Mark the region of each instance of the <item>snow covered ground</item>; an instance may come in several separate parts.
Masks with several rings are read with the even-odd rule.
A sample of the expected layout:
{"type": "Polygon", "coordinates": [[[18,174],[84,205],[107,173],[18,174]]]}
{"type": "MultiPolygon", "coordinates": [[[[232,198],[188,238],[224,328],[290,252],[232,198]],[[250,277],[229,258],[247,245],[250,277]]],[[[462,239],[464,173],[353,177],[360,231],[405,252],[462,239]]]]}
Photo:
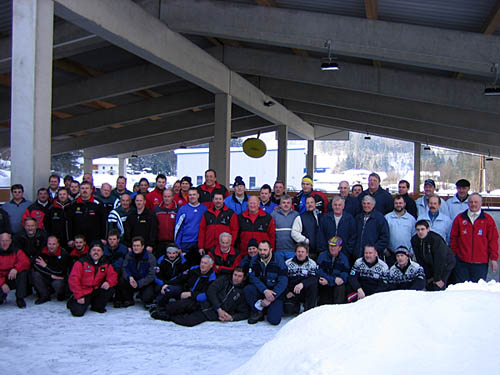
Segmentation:
{"type": "Polygon", "coordinates": [[[0,337],[0,374],[171,374],[250,374],[428,374],[432,373],[481,374],[498,372],[497,352],[500,327],[497,316],[500,309],[500,284],[492,282],[476,284],[469,283],[451,287],[446,292],[434,293],[404,291],[379,294],[350,305],[318,307],[293,319],[287,318],[277,328],[263,322],[250,327],[246,321],[226,324],[210,322],[191,328],[179,327],[170,322],[154,321],[139,305],[126,309],[114,309],[108,306],[108,312],[102,315],[90,311],[82,318],[72,318],[64,303],[54,301],[35,307],[32,298],[27,299],[28,309],[21,310],[14,306],[12,294],[7,304],[0,307],[0,319],[2,326],[0,337]]]}

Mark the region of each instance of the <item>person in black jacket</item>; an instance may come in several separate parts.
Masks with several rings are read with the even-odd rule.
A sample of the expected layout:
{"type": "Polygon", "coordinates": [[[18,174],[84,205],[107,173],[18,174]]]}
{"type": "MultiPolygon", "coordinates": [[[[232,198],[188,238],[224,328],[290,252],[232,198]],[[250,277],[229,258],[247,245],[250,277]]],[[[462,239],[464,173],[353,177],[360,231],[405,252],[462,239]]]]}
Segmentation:
{"type": "Polygon", "coordinates": [[[68,248],[73,246],[73,211],[71,206],[71,202],[68,197],[69,195],[66,188],[60,188],[56,196],[48,210],[47,216],[47,232],[56,236],[63,247],[68,248]]]}
{"type": "Polygon", "coordinates": [[[145,250],[145,243],[143,237],[134,237],[132,240],[132,252],[127,253],[122,266],[122,277],[120,278],[115,298],[114,307],[128,307],[134,305],[134,293],[138,292],[147,309],[154,299],[154,282],[156,260],[153,254],[145,250]]]}
{"type": "Polygon", "coordinates": [[[171,246],[166,249],[165,254],[160,256],[157,261],[157,266],[155,270],[156,273],[155,278],[155,294],[159,295],[164,285],[170,282],[174,278],[178,276],[188,269],[188,265],[187,261],[180,250],[177,247],[171,246]]]}
{"type": "Polygon", "coordinates": [[[413,250],[417,261],[424,269],[426,277],[426,289],[432,291],[445,290],[447,285],[448,279],[456,264],[456,259],[451,250],[440,235],[430,230],[429,223],[425,220],[420,220],[415,224],[417,234],[413,236],[411,241],[413,250]]]}
{"type": "Polygon", "coordinates": [[[1,208],[0,209],[0,233],[12,233],[11,230],[10,221],[8,213],[1,208]]]}
{"type": "Polygon", "coordinates": [[[171,315],[178,315],[180,312],[185,313],[192,313],[200,308],[200,304],[207,301],[207,297],[206,293],[209,286],[212,282],[216,280],[215,272],[212,270],[213,262],[212,258],[208,255],[203,255],[200,261],[200,265],[192,267],[181,275],[171,280],[169,284],[165,284],[156,305],[150,310],[151,316],[155,319],[166,320],[171,315]],[[180,299],[169,303],[170,298],[174,296],[169,288],[171,286],[177,286],[184,285],[183,290],[179,295],[180,299]]]}
{"type": "Polygon", "coordinates": [[[24,228],[14,236],[14,240],[15,246],[23,250],[33,264],[35,258],[39,256],[41,252],[46,245],[48,236],[46,231],[38,228],[36,220],[33,218],[29,217],[24,220],[24,228]]]}
{"type": "Polygon", "coordinates": [[[149,210],[145,207],[146,203],[146,199],[144,195],[139,192],[135,198],[135,203],[137,211],[128,216],[125,225],[125,239],[124,241],[127,246],[132,247],[131,239],[137,236],[144,238],[147,252],[152,252],[156,242],[157,232],[158,226],[156,217],[153,212],[149,210]]]}
{"type": "Polygon", "coordinates": [[[170,303],[164,310],[152,312],[151,315],[154,319],[169,320],[180,325],[192,327],[208,320],[226,322],[243,320],[248,318],[249,312],[249,308],[244,298],[242,287],[244,283],[245,275],[241,267],[236,267],[233,271],[231,277],[222,277],[213,282],[207,289],[207,300],[198,304],[194,310],[189,303],[170,303]]]}
{"type": "Polygon", "coordinates": [[[32,270],[32,275],[33,283],[40,297],[34,303],[38,305],[50,301],[51,288],[54,290],[58,300],[61,301],[65,299],[65,291],[66,287],[65,276],[67,275],[69,263],[69,256],[65,249],[61,248],[57,237],[52,235],[47,238],[47,247],[44,248],[39,256],[35,260],[32,270]]]}
{"type": "Polygon", "coordinates": [[[106,223],[107,217],[106,217],[103,206],[100,202],[96,200],[92,194],[92,185],[88,182],[82,182],[80,186],[80,196],[72,203],[73,213],[73,229],[75,234],[83,234],[89,244],[95,241],[100,241],[105,244],[106,223]]]}

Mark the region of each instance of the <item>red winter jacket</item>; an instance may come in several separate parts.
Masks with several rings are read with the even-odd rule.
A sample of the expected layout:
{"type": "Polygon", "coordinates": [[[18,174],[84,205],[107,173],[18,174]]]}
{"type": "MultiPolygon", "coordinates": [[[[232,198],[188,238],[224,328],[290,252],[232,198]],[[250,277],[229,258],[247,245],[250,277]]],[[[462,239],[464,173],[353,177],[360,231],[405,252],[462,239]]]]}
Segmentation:
{"type": "Polygon", "coordinates": [[[182,192],[178,192],[180,193],[174,195],[173,200],[176,203],[177,207],[178,208],[179,208],[188,203],[188,199],[183,197],[182,192]]]}
{"type": "Polygon", "coordinates": [[[240,234],[240,241],[239,248],[244,256],[247,255],[247,250],[249,239],[255,238],[258,243],[264,240],[269,241],[274,249],[275,245],[275,223],[273,218],[263,210],[260,208],[256,216],[250,215],[248,210],[244,211],[242,214],[238,215],[240,234]]]}
{"type": "Polygon", "coordinates": [[[154,208],[154,213],[156,217],[158,225],[157,237],[158,241],[163,242],[174,242],[174,233],[176,217],[178,209],[175,201],[172,201],[171,205],[168,207],[165,206],[164,202],[154,208]]]}
{"type": "Polygon", "coordinates": [[[213,187],[209,187],[204,183],[197,187],[200,196],[198,201],[209,208],[212,204],[213,196],[215,193],[221,193],[225,199],[230,194],[226,187],[220,184],[216,181],[215,185],[213,187]]]}
{"type": "Polygon", "coordinates": [[[146,208],[150,210],[151,211],[153,211],[155,207],[161,203],[162,203],[163,197],[163,190],[158,190],[160,189],[156,188],[153,191],[149,192],[146,196],[146,208]]]}
{"type": "Polygon", "coordinates": [[[220,248],[220,244],[216,248],[209,251],[208,254],[214,261],[213,268],[214,272],[218,275],[223,274],[232,274],[232,271],[241,263],[242,259],[242,255],[240,251],[231,246],[229,253],[223,253],[220,248]]]}
{"type": "Polygon", "coordinates": [[[0,250],[0,286],[6,283],[9,272],[13,269],[15,269],[19,272],[21,272],[29,269],[31,264],[29,259],[22,250],[14,248],[12,245],[6,250],[0,250]]]}
{"type": "Polygon", "coordinates": [[[104,257],[99,260],[95,265],[89,254],[88,256],[77,261],[74,265],[68,280],[69,286],[74,295],[75,300],[90,294],[95,290],[101,287],[102,284],[107,281],[111,287],[117,286],[117,280],[118,276],[112,265],[103,260],[104,257]]]}
{"type": "Polygon", "coordinates": [[[472,263],[487,263],[491,260],[498,260],[498,242],[499,236],[495,222],[491,216],[482,210],[478,218],[472,224],[468,216],[468,210],[457,216],[453,222],[450,239],[450,246],[452,250],[463,262],[472,263]]]}
{"type": "Polygon", "coordinates": [[[32,217],[36,220],[39,229],[45,229],[46,214],[47,214],[50,204],[48,203],[44,206],[38,202],[38,200],[29,206],[25,211],[23,215],[21,223],[24,229],[24,222],[28,217],[32,217]]]}
{"type": "Polygon", "coordinates": [[[213,207],[211,207],[204,213],[200,223],[198,239],[198,248],[207,250],[214,248],[219,245],[219,235],[226,232],[232,235],[232,241],[231,246],[234,246],[238,235],[239,227],[237,215],[230,209],[225,204],[221,210],[217,210],[213,207]]]}

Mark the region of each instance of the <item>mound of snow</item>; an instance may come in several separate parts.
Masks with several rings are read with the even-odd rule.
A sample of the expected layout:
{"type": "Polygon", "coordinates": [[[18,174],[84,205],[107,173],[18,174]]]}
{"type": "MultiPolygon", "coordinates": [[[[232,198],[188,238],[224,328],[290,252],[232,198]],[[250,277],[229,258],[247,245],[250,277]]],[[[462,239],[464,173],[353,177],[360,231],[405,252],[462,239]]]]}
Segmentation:
{"type": "Polygon", "coordinates": [[[273,340],[267,343],[244,365],[231,374],[393,374],[397,373],[414,374],[446,373],[463,374],[495,373],[498,369],[497,358],[500,327],[497,316],[500,309],[500,284],[493,282],[483,283],[468,283],[455,286],[444,292],[399,291],[374,295],[353,304],[319,307],[298,316],[281,329],[273,340]]]}

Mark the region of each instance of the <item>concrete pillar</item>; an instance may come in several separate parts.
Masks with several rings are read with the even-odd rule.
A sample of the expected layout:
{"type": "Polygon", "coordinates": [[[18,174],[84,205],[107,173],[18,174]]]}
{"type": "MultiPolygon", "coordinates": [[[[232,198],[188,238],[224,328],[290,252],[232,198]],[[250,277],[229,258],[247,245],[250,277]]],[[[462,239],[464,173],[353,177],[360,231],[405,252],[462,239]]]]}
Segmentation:
{"type": "Polygon", "coordinates": [[[215,149],[215,145],[214,140],[213,140],[209,142],[209,155],[208,168],[216,170],[216,166],[215,157],[216,153],[215,149]]]}
{"type": "Polygon", "coordinates": [[[83,173],[93,173],[92,163],[93,159],[89,157],[85,157],[84,155],[83,173]]]}
{"type": "Polygon", "coordinates": [[[121,176],[126,176],[126,170],[128,163],[128,158],[124,156],[119,156],[118,167],[118,174],[121,176]]]}
{"type": "Polygon", "coordinates": [[[414,171],[413,192],[416,193],[420,193],[420,187],[421,181],[420,177],[421,171],[421,143],[419,142],[414,142],[414,171]]]}
{"type": "Polygon", "coordinates": [[[285,125],[280,125],[277,130],[278,146],[278,169],[277,173],[278,179],[284,182],[286,189],[287,181],[287,154],[288,132],[288,127],[285,125]]]}
{"type": "Polygon", "coordinates": [[[314,140],[308,140],[308,150],[307,154],[306,163],[307,174],[314,178],[314,172],[315,165],[314,146],[314,140]]]}
{"type": "Polygon", "coordinates": [[[222,184],[228,186],[230,176],[230,153],[231,131],[231,112],[232,100],[231,96],[223,93],[215,94],[215,120],[213,149],[214,159],[215,169],[217,173],[217,180],[222,184]]]}
{"type": "Polygon", "coordinates": [[[36,188],[47,186],[50,171],[51,151],[51,109],[52,87],[53,11],[53,0],[17,0],[12,2],[13,7],[11,97],[11,184],[18,183],[23,184],[27,198],[32,199],[36,198],[36,188]]]}

